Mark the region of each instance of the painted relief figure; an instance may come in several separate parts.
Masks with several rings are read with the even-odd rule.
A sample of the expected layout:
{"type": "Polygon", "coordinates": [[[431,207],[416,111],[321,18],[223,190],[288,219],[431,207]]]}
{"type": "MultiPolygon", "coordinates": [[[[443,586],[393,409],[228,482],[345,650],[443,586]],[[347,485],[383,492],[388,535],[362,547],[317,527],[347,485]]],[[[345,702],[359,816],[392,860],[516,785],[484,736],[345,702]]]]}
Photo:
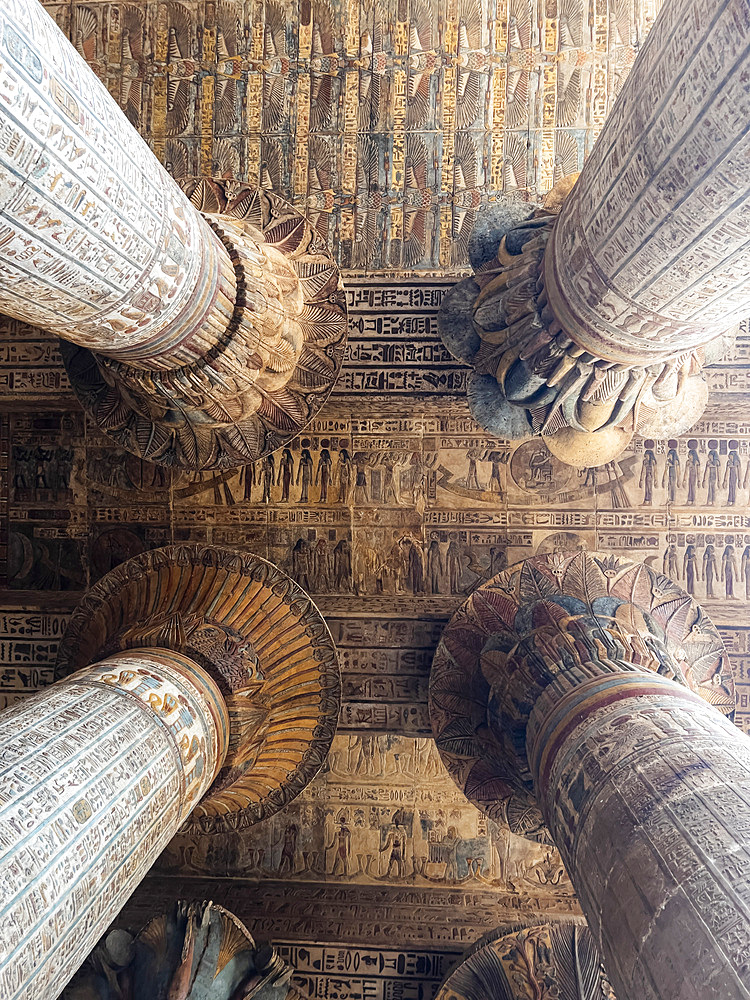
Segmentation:
{"type": "Polygon", "coordinates": [[[662,489],[666,484],[668,500],[673,503],[676,499],[676,492],[679,480],[680,466],[680,460],[676,449],[678,442],[674,439],[668,440],[668,452],[664,471],[662,477],[662,489]]]}
{"type": "Polygon", "coordinates": [[[351,831],[348,825],[345,813],[338,821],[338,829],[334,836],[334,840],[328,845],[327,850],[334,849],[335,853],[333,867],[329,874],[333,876],[340,874],[349,875],[349,860],[351,849],[351,831]]]}
{"type": "Polygon", "coordinates": [[[466,487],[469,489],[480,490],[477,472],[477,452],[471,449],[468,453],[468,471],[466,481],[466,487]]]}
{"type": "Polygon", "coordinates": [[[315,479],[315,485],[320,487],[319,499],[321,503],[326,503],[328,498],[328,490],[331,479],[331,475],[332,461],[329,449],[325,446],[321,451],[318,462],[315,479]]]}
{"type": "Polygon", "coordinates": [[[392,503],[398,505],[401,503],[397,486],[394,472],[396,465],[395,461],[391,456],[387,456],[384,460],[383,491],[382,499],[384,504],[392,503]]]}
{"type": "Polygon", "coordinates": [[[735,596],[734,591],[734,582],[738,577],[734,546],[731,544],[727,544],[722,555],[721,578],[725,585],[725,594],[727,598],[732,598],[735,596]]]}
{"type": "Polygon", "coordinates": [[[432,533],[429,547],[427,553],[427,573],[429,589],[430,593],[437,594],[441,592],[441,579],[444,571],[443,560],[437,533],[432,533]]]}
{"type": "Polygon", "coordinates": [[[688,456],[686,460],[682,486],[687,485],[687,492],[686,505],[694,505],[696,501],[696,493],[700,472],[700,460],[697,449],[698,443],[696,439],[689,439],[687,443],[688,445],[688,456]]]}
{"type": "Polygon", "coordinates": [[[326,538],[320,538],[315,545],[312,556],[314,581],[318,589],[327,593],[333,589],[334,571],[334,564],[333,551],[326,538]]]}
{"type": "Polygon", "coordinates": [[[282,489],[281,501],[285,503],[289,501],[290,489],[292,483],[294,471],[294,459],[292,453],[289,448],[285,448],[280,461],[278,474],[277,485],[281,485],[282,489]]]}
{"type": "Polygon", "coordinates": [[[300,538],[296,542],[292,552],[292,575],[298,584],[307,590],[311,589],[310,579],[311,575],[310,554],[310,544],[306,539],[300,538]]]}
{"type": "Polygon", "coordinates": [[[449,588],[451,594],[456,594],[461,592],[460,580],[461,574],[461,548],[455,533],[451,533],[449,537],[449,544],[447,552],[447,565],[449,580],[449,588]]]}
{"type": "Polygon", "coordinates": [[[275,476],[275,462],[273,452],[264,457],[262,465],[262,503],[271,503],[271,489],[274,484],[275,476]]]}
{"type": "Polygon", "coordinates": [[[663,571],[664,575],[674,580],[680,579],[678,550],[675,542],[671,540],[664,554],[663,561],[663,571]]]}
{"type": "Polygon", "coordinates": [[[716,490],[718,483],[720,464],[720,460],[718,452],[718,441],[715,439],[710,439],[708,443],[710,451],[707,458],[703,476],[702,485],[705,488],[708,483],[706,502],[707,505],[714,505],[716,497],[716,490]]]}
{"type": "Polygon", "coordinates": [[[747,600],[750,600],[750,544],[744,549],[741,561],[741,574],[745,582],[745,595],[747,600]]]}
{"type": "Polygon", "coordinates": [[[654,451],[655,442],[651,439],[647,439],[644,443],[645,449],[644,456],[641,465],[641,470],[639,483],[639,487],[644,489],[643,501],[644,506],[653,504],[653,492],[656,480],[657,466],[657,460],[654,451]]]}
{"type": "Polygon", "coordinates": [[[309,497],[309,489],[312,483],[313,477],[313,460],[310,452],[308,448],[303,448],[298,467],[295,485],[299,486],[301,481],[301,494],[299,500],[300,503],[308,503],[309,497]]]}
{"type": "Polygon", "coordinates": [[[380,847],[380,854],[388,852],[388,866],[384,877],[391,878],[395,867],[395,875],[399,878],[405,878],[405,859],[407,843],[406,831],[402,824],[403,818],[401,811],[397,810],[393,815],[391,826],[386,837],[385,843],[380,847]]]}
{"type": "Polygon", "coordinates": [[[352,478],[352,464],[350,455],[346,447],[342,447],[338,455],[335,475],[338,494],[338,502],[348,504],[351,498],[352,478]]]}
{"type": "Polygon", "coordinates": [[[368,459],[366,454],[362,452],[356,452],[352,460],[355,470],[354,495],[354,500],[355,504],[365,503],[369,502],[369,498],[366,469],[368,463],[368,459]]]}
{"type": "Polygon", "coordinates": [[[713,585],[718,576],[718,568],[714,546],[710,543],[706,545],[703,556],[703,576],[706,586],[706,597],[714,597],[713,585]]]}
{"type": "Polygon", "coordinates": [[[498,495],[502,494],[501,475],[500,471],[501,459],[502,457],[500,452],[494,451],[490,453],[489,458],[491,465],[491,472],[489,484],[489,488],[490,492],[497,493],[498,495]]]}
{"type": "Polygon", "coordinates": [[[411,539],[407,539],[408,578],[414,595],[424,593],[424,574],[422,553],[419,546],[411,539]]]}
{"type": "Polygon", "coordinates": [[[347,539],[341,539],[335,546],[333,555],[334,563],[335,589],[339,591],[345,591],[350,589],[352,574],[351,548],[347,539]]]}
{"type": "Polygon", "coordinates": [[[247,465],[243,466],[240,472],[240,484],[243,489],[243,500],[250,502],[252,499],[252,489],[257,485],[256,470],[256,463],[250,463],[247,465]]]}
{"type": "Polygon", "coordinates": [[[686,590],[691,595],[695,595],[695,582],[700,579],[700,571],[695,546],[694,544],[689,544],[686,549],[683,560],[683,573],[686,583],[686,590]]]}
{"type": "Polygon", "coordinates": [[[738,487],[740,483],[742,467],[738,452],[739,442],[733,439],[729,441],[729,454],[726,463],[722,486],[728,489],[727,504],[731,506],[735,505],[736,501],[738,487]]]}
{"type": "Polygon", "coordinates": [[[296,866],[296,861],[295,857],[296,853],[299,828],[296,823],[292,822],[286,826],[283,836],[283,843],[279,865],[278,874],[282,874],[286,867],[290,873],[293,873],[296,866]]]}

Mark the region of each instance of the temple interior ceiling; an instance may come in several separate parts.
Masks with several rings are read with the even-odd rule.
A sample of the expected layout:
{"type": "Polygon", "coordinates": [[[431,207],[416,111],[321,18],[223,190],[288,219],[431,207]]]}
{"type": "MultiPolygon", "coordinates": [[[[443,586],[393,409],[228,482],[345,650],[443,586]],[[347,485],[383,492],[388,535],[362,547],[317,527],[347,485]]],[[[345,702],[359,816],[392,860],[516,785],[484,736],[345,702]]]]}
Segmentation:
{"type": "Polygon", "coordinates": [[[478,935],[520,915],[579,912],[556,850],[526,841],[479,814],[448,777],[432,744],[427,710],[428,670],[442,627],[470,592],[510,563],[537,553],[582,548],[643,560],[700,599],[730,649],[737,695],[737,725],[750,733],[750,419],[750,330],[740,329],[733,357],[708,369],[711,401],[700,423],[677,439],[634,441],[616,462],[579,471],[560,464],[536,437],[516,443],[492,438],[472,421],[465,399],[468,368],[453,361],[436,333],[436,313],[443,295],[468,268],[468,240],[507,199],[536,202],[561,176],[580,169],[659,6],[658,0],[289,0],[200,0],[116,3],[46,0],[46,6],[176,178],[206,175],[271,186],[307,212],[343,268],[350,310],[350,339],[342,376],[317,420],[285,450],[240,471],[193,474],[156,467],[124,453],[87,421],[67,381],[56,340],[42,331],[0,317],[0,518],[4,556],[0,568],[0,705],[6,706],[51,682],[58,641],[83,590],[130,556],[171,542],[194,541],[248,549],[276,563],[313,595],[337,642],[343,679],[342,716],[326,768],[291,805],[263,823],[233,833],[179,834],[123,915],[135,927],[152,915],[154,898],[212,898],[282,945],[311,995],[334,998],[430,998],[453,961],[478,935]]]}

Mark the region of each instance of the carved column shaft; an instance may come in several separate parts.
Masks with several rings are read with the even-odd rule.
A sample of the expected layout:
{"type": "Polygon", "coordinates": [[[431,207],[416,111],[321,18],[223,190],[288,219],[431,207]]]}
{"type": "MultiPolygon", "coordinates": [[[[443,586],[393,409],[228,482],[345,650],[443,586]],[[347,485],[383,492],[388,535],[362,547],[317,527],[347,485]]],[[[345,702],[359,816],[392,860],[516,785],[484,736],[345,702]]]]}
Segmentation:
{"type": "Polygon", "coordinates": [[[197,361],[220,340],[232,318],[237,292],[234,268],[225,247],[177,186],[37,0],[8,0],[0,17],[1,58],[0,63],[0,214],[0,278],[4,286],[3,311],[80,345],[144,368],[172,368],[197,361]]]}
{"type": "Polygon", "coordinates": [[[233,468],[256,460],[294,437],[321,407],[339,372],[346,334],[346,309],[337,267],[307,220],[280,198],[232,181],[191,185],[192,204],[150,151],[95,75],[37,0],[7,0],[0,14],[0,286],[3,311],[63,337],[62,354],[73,387],[96,422],[123,447],[150,461],[192,469],[233,468]]]}
{"type": "Polygon", "coordinates": [[[559,849],[618,997],[628,1000],[750,999],[750,838],[750,740],[731,724],[735,693],[721,637],[697,603],[671,581],[645,567],[607,555],[582,553],[539,556],[507,569],[474,592],[449,623],[438,646],[430,680],[430,710],[438,749],[453,776],[479,808],[532,839],[550,838],[559,849]]]}
{"type": "Polygon", "coordinates": [[[750,91],[746,85],[750,66],[750,7],[742,0],[666,0],[574,189],[563,205],[545,254],[545,287],[555,322],[585,351],[610,362],[641,365],[699,347],[750,313],[750,131],[750,91]]]}
{"type": "Polygon", "coordinates": [[[220,691],[208,674],[187,656],[157,648],[122,652],[79,672],[0,715],[0,839],[3,849],[0,909],[0,992],[5,1000],[57,996],[219,772],[227,752],[229,721],[220,691]]]}
{"type": "Polygon", "coordinates": [[[580,682],[551,684],[535,704],[528,727],[527,748],[538,799],[553,839],[559,849],[619,996],[648,1000],[705,1000],[706,996],[732,1000],[750,997],[750,840],[750,741],[697,695],[656,674],[617,674],[580,682]]]}
{"type": "Polygon", "coordinates": [[[553,455],[578,468],[602,464],[620,455],[636,432],[648,437],[669,437],[688,429],[700,418],[708,399],[703,364],[722,355],[724,334],[750,312],[750,134],[746,125],[750,117],[750,12],[744,0],[666,0],[579,177],[566,177],[536,212],[509,211],[494,227],[495,260],[475,247],[476,276],[457,285],[441,306],[440,329],[447,348],[476,369],[469,386],[469,404],[480,425],[503,437],[522,437],[532,431],[541,433],[553,455]]]}

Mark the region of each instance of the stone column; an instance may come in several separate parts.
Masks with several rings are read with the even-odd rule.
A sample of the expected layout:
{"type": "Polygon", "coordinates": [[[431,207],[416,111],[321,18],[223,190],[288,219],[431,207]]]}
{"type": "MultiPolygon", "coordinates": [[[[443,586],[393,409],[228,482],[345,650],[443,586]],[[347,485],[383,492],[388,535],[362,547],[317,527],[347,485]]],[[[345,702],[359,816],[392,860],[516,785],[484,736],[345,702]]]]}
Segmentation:
{"type": "Polygon", "coordinates": [[[117,653],[13,707],[0,717],[0,839],[2,846],[0,921],[0,992],[5,999],[56,998],[223,766],[228,745],[229,720],[221,692],[208,674],[189,657],[164,649],[154,648],[117,653]]]}
{"type": "Polygon", "coordinates": [[[307,222],[280,199],[234,184],[234,200],[226,214],[201,214],[167,174],[108,93],[37,0],[7,0],[0,15],[0,271],[5,312],[53,332],[72,344],[62,352],[74,387],[99,424],[127,448],[149,460],[196,469],[237,466],[255,460],[296,434],[320,407],[339,370],[347,319],[337,268],[307,222]]]}
{"type": "Polygon", "coordinates": [[[324,762],[335,731],[340,702],[340,680],[335,647],[322,617],[303,590],[271,564],[257,557],[210,546],[184,544],[146,552],[116,567],[91,589],[74,612],[58,649],[56,685],[0,715],[0,996],[5,1000],[56,998],[173,835],[231,834],[275,813],[304,788],[324,762]]]}
{"type": "Polygon", "coordinates": [[[514,228],[510,217],[496,229],[497,257],[466,284],[447,302],[441,323],[448,348],[474,365],[477,373],[471,394],[475,416],[496,433],[520,433],[523,428],[508,410],[508,402],[524,408],[534,431],[541,431],[552,453],[579,467],[615,458],[636,431],[647,436],[668,436],[688,428],[701,415],[707,396],[701,370],[705,347],[750,313],[750,259],[747,233],[750,220],[750,93],[745,82],[750,68],[750,11],[743,0],[666,0],[577,183],[564,201],[570,182],[553,195],[544,209],[514,228]]]}
{"type": "Polygon", "coordinates": [[[449,623],[437,651],[431,679],[431,713],[438,747],[453,776],[480,807],[537,840],[549,833],[561,853],[617,995],[649,1000],[750,998],[750,840],[750,741],[730,723],[735,699],[722,640],[700,607],[674,584],[641,565],[598,554],[540,556],[505,571],[477,591],[449,623]]]}
{"type": "Polygon", "coordinates": [[[541,811],[567,868],[619,996],[681,1000],[749,998],[750,990],[750,741],[699,696],[663,677],[640,672],[594,677],[583,683],[566,673],[537,700],[529,723],[527,750],[541,811]]]}

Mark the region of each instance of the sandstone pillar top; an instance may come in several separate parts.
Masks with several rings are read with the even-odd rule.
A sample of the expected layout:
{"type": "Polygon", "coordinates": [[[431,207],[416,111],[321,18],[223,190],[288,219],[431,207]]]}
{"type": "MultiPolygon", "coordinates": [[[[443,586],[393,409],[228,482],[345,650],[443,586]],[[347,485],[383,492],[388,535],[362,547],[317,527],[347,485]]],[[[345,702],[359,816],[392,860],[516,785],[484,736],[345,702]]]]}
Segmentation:
{"type": "Polygon", "coordinates": [[[555,457],[582,469],[616,459],[637,432],[646,437],[670,437],[687,430],[700,418],[708,398],[703,366],[720,357],[738,322],[750,313],[749,223],[750,219],[750,139],[747,133],[750,12],[743,0],[666,0],[578,179],[567,177],[537,210],[515,204],[496,225],[493,255],[486,252],[487,226],[472,251],[476,275],[462,282],[445,298],[439,325],[447,349],[476,370],[469,387],[469,406],[479,423],[497,436],[515,438],[539,432],[555,457]]]}
{"type": "Polygon", "coordinates": [[[118,566],[93,586],[76,609],[58,650],[57,674],[61,677],[123,649],[158,647],[185,654],[205,669],[218,685],[226,704],[230,726],[227,754],[222,768],[203,800],[196,806],[184,829],[200,832],[226,832],[246,827],[277,812],[310,782],[324,762],[337,726],[340,698],[340,675],[335,645],[324,620],[306,592],[272,564],[259,557],[209,545],[184,544],[148,551],[118,566]]]}
{"type": "Polygon", "coordinates": [[[346,300],[339,272],[327,247],[306,218],[278,195],[230,180],[185,182],[190,199],[163,168],[105,88],[37,0],[8,0],[0,14],[0,279],[4,312],[63,337],[63,359],[75,392],[98,426],[126,449],[149,461],[196,470],[237,467],[254,461],[291,440],[321,409],[341,369],[347,332],[346,300]]]}
{"type": "Polygon", "coordinates": [[[731,718],[735,707],[734,684],[722,638],[704,611],[682,588],[645,565],[603,552],[543,554],[511,566],[477,589],[451,618],[438,644],[430,677],[430,714],[436,743],[444,764],[470,800],[494,819],[508,823],[514,832],[543,842],[549,838],[537,804],[531,768],[527,756],[527,731],[534,706],[548,685],[555,687],[557,673],[570,668],[581,681],[600,672],[647,671],[677,681],[731,718]],[[591,662],[591,648],[598,650],[596,663],[591,662]]]}

